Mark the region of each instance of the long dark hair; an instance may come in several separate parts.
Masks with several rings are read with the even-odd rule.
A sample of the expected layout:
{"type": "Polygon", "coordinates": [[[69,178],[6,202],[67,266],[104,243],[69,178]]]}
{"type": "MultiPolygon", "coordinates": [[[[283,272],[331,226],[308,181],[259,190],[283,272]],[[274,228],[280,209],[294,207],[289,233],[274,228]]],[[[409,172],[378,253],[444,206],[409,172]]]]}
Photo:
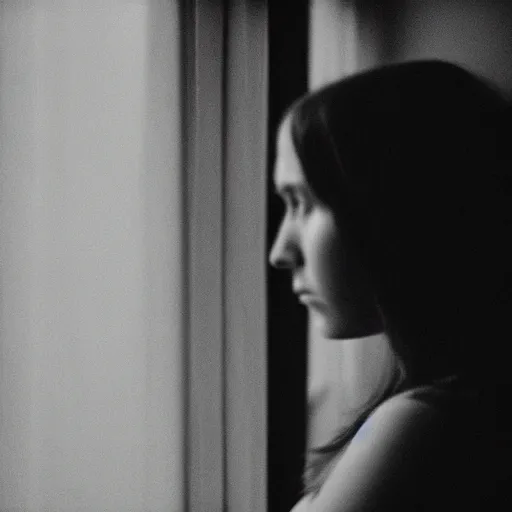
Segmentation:
{"type": "Polygon", "coordinates": [[[394,378],[330,444],[318,450],[306,478],[306,490],[319,490],[322,472],[343,448],[372,411],[383,400],[401,389],[428,384],[455,376],[494,392],[503,385],[499,364],[499,344],[505,344],[511,310],[512,282],[511,266],[512,190],[510,149],[511,117],[508,99],[493,86],[458,66],[440,61],[419,61],[392,65],[360,73],[330,85],[301,99],[290,110],[292,139],[307,180],[318,197],[332,208],[338,222],[343,224],[370,277],[392,348],[400,364],[394,378]]]}

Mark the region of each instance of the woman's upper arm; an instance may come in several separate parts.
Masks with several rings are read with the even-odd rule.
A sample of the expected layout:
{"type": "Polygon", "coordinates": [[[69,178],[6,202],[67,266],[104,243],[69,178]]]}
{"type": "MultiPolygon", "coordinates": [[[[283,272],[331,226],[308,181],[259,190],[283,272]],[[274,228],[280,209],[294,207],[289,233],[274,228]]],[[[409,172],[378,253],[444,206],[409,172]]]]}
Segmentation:
{"type": "Polygon", "coordinates": [[[419,470],[433,451],[439,439],[442,423],[438,412],[429,406],[409,398],[395,397],[382,404],[371,416],[349,444],[315,499],[311,501],[310,512],[359,512],[389,510],[409,510],[414,508],[407,504],[415,486],[421,484],[418,480],[419,470]]]}

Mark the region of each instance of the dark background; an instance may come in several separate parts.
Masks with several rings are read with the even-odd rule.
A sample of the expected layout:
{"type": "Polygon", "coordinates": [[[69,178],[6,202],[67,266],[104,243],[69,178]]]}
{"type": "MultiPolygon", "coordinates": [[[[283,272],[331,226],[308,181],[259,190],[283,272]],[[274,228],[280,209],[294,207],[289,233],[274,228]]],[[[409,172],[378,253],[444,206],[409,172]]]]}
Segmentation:
{"type": "MultiPolygon", "coordinates": [[[[297,302],[291,291],[290,273],[269,268],[268,279],[268,408],[268,512],[289,512],[300,496],[306,438],[307,324],[305,310],[297,302]]],[[[272,175],[275,156],[275,141],[278,125],[285,110],[292,102],[307,91],[308,61],[308,1],[304,0],[269,2],[269,70],[268,181],[269,185],[268,212],[267,255],[275,236],[282,213],[281,201],[272,192],[272,175]]]]}

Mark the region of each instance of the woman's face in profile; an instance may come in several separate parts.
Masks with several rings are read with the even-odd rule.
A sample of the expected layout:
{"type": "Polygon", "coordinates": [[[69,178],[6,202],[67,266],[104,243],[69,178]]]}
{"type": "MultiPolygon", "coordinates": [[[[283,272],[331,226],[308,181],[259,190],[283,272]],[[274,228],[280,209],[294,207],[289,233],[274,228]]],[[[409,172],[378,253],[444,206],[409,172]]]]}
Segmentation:
{"type": "Polygon", "coordinates": [[[289,120],[285,120],[279,134],[274,180],[276,191],[285,203],[285,214],[270,254],[270,263],[277,268],[290,269],[292,276],[292,286],[299,299],[308,309],[313,325],[324,338],[354,338],[372,335],[382,331],[381,319],[372,293],[362,276],[362,270],[357,260],[352,258],[348,241],[338,226],[331,208],[317,198],[307,182],[291,140],[289,120]]]}

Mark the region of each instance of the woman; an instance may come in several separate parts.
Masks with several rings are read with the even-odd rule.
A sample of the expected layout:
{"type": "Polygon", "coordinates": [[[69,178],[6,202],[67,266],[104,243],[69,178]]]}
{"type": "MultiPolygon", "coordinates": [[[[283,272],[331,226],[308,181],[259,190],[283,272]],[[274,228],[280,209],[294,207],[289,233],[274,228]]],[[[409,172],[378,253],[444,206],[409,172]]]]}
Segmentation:
{"type": "Polygon", "coordinates": [[[508,101],[490,85],[455,65],[439,61],[423,61],[392,65],[361,73],[328,86],[296,102],[287,113],[280,128],[274,180],[277,193],[284,199],[286,211],[270,255],[271,265],[291,271],[293,290],[307,307],[311,321],[325,338],[342,339],[362,337],[385,332],[396,359],[395,376],[364,411],[328,445],[314,451],[306,473],[305,495],[293,512],[354,512],[392,510],[494,510],[510,483],[510,446],[504,412],[508,404],[510,364],[503,356],[509,342],[508,323],[512,317],[511,282],[512,189],[510,147],[510,109],[508,101]]]}

